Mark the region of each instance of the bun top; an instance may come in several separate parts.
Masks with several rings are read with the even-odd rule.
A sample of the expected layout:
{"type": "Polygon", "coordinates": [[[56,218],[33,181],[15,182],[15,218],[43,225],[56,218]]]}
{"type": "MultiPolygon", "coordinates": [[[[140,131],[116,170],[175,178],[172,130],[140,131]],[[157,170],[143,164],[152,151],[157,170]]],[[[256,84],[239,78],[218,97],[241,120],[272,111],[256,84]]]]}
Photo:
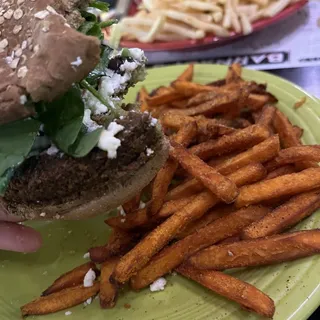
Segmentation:
{"type": "Polygon", "coordinates": [[[25,105],[26,95],[30,95],[34,102],[43,101],[51,101],[68,90],[73,83],[81,80],[98,64],[100,57],[100,41],[95,37],[87,36],[73,29],[79,27],[83,21],[78,9],[86,6],[89,1],[77,0],[62,0],[58,1],[50,0],[16,0],[14,1],[1,1],[0,16],[1,33],[0,38],[0,125],[32,115],[34,112],[33,108],[25,105]]]}

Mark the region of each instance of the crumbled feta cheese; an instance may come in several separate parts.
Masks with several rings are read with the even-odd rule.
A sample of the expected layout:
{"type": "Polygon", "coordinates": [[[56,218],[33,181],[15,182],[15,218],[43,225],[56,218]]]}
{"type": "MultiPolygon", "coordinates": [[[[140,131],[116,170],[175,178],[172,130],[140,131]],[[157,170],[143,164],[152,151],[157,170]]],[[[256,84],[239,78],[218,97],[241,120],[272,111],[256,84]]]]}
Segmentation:
{"type": "Polygon", "coordinates": [[[88,252],[84,254],[83,258],[86,259],[90,259],[90,253],[88,252]]]}
{"type": "Polygon", "coordinates": [[[125,219],[122,219],[120,220],[122,224],[123,223],[127,220],[125,219]]]}
{"type": "Polygon", "coordinates": [[[122,120],[124,119],[124,116],[120,116],[119,119],[122,120]]]}
{"type": "Polygon", "coordinates": [[[86,301],[87,305],[90,305],[92,302],[92,297],[88,298],[86,301]]]}
{"type": "Polygon", "coordinates": [[[141,62],[145,60],[145,56],[143,50],[142,50],[138,48],[131,48],[133,49],[129,49],[130,54],[132,58],[140,62],[141,62]]]}
{"type": "Polygon", "coordinates": [[[41,20],[44,19],[50,14],[49,11],[45,10],[41,10],[43,11],[38,11],[38,12],[34,14],[34,17],[41,20]]]}
{"type": "Polygon", "coordinates": [[[18,78],[24,78],[28,72],[28,68],[26,66],[22,66],[24,67],[19,68],[17,74],[18,78]]]}
{"type": "Polygon", "coordinates": [[[56,154],[60,151],[59,150],[54,144],[52,144],[49,149],[47,149],[46,153],[51,156],[56,154]]]}
{"type": "Polygon", "coordinates": [[[106,98],[116,94],[126,89],[127,83],[131,78],[130,74],[126,72],[123,76],[117,73],[116,73],[112,70],[107,69],[106,72],[107,75],[101,78],[101,82],[100,84],[99,91],[102,95],[102,96],[106,98]]]}
{"type": "Polygon", "coordinates": [[[4,39],[0,41],[0,48],[1,50],[6,48],[8,45],[8,40],[6,39],[4,39]]]}
{"type": "Polygon", "coordinates": [[[91,132],[96,130],[97,129],[102,127],[102,126],[97,124],[96,122],[91,119],[91,110],[89,109],[85,109],[84,114],[83,121],[82,121],[85,126],[86,126],[87,130],[87,132],[91,132]]]}
{"type": "Polygon", "coordinates": [[[83,96],[83,100],[85,105],[85,108],[89,109],[96,115],[102,114],[107,112],[108,110],[107,106],[106,106],[102,103],[88,91],[85,91],[85,92],[83,96]]]}
{"type": "Polygon", "coordinates": [[[154,155],[154,151],[152,149],[148,148],[146,150],[146,154],[148,157],[152,155],[153,153],[154,155]]]}
{"type": "Polygon", "coordinates": [[[228,255],[230,256],[234,256],[234,255],[229,249],[228,251],[228,255]]]}
{"type": "Polygon", "coordinates": [[[151,118],[150,125],[152,126],[156,126],[156,125],[158,121],[157,119],[153,118],[151,118]]]}
{"type": "Polygon", "coordinates": [[[165,278],[162,277],[153,282],[150,286],[150,291],[152,292],[163,291],[165,288],[165,286],[167,282],[165,278]]]}
{"type": "Polygon", "coordinates": [[[109,159],[113,159],[117,157],[117,149],[120,147],[121,143],[120,139],[119,139],[114,136],[124,129],[125,128],[121,125],[120,125],[115,122],[111,122],[106,130],[103,130],[99,139],[98,143],[98,147],[102,150],[107,151],[109,159]]]}
{"type": "Polygon", "coordinates": [[[66,311],[65,314],[67,316],[71,315],[73,313],[70,311],[66,311]]]}
{"type": "Polygon", "coordinates": [[[122,71],[126,71],[131,72],[135,70],[138,66],[139,65],[135,62],[130,62],[126,60],[120,67],[121,72],[122,71]]]}
{"type": "Polygon", "coordinates": [[[126,216],[126,214],[122,206],[119,206],[118,209],[121,216],[126,216]]]}
{"type": "Polygon", "coordinates": [[[28,41],[24,40],[21,45],[21,49],[24,50],[27,48],[27,42],[28,41]]]}
{"type": "Polygon", "coordinates": [[[27,98],[26,95],[21,95],[20,98],[20,104],[23,105],[27,102],[27,98]]]}
{"type": "Polygon", "coordinates": [[[46,8],[47,10],[48,11],[53,14],[58,14],[55,9],[51,6],[48,5],[46,8]]]}
{"type": "Polygon", "coordinates": [[[144,209],[146,206],[146,204],[142,201],[140,201],[139,205],[139,209],[144,209]]]}
{"type": "Polygon", "coordinates": [[[88,272],[86,274],[84,278],[83,283],[84,287],[89,287],[93,286],[93,283],[96,278],[96,275],[94,271],[90,268],[88,272]]]}
{"type": "Polygon", "coordinates": [[[83,62],[80,56],[78,56],[75,61],[74,61],[70,63],[71,65],[72,66],[79,67],[83,62]]]}
{"type": "Polygon", "coordinates": [[[41,218],[42,217],[45,217],[47,215],[45,214],[47,213],[44,212],[40,213],[41,218]]]}

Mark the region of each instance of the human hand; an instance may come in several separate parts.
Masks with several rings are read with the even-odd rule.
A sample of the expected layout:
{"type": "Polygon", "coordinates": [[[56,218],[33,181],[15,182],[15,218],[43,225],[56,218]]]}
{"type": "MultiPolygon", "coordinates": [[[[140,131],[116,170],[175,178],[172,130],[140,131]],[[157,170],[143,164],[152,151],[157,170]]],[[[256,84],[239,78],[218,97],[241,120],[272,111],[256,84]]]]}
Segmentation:
{"type": "Polygon", "coordinates": [[[4,250],[20,252],[35,252],[41,247],[42,243],[42,239],[40,233],[36,231],[31,228],[17,223],[21,221],[19,218],[9,214],[6,208],[6,205],[0,197],[0,250],[4,250]]]}

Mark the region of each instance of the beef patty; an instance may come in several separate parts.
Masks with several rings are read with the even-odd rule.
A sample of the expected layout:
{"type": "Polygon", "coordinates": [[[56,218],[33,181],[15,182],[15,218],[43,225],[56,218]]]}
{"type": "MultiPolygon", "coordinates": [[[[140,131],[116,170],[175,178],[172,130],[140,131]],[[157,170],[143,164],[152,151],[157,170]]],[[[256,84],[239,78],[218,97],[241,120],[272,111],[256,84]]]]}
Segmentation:
{"type": "Polygon", "coordinates": [[[87,193],[94,193],[98,196],[109,190],[125,183],[124,179],[128,179],[128,174],[132,173],[132,175],[156,153],[147,156],[146,152],[146,148],[154,149],[159,138],[159,133],[154,125],[150,124],[150,116],[145,113],[129,112],[127,116],[121,119],[115,121],[126,128],[115,136],[121,140],[121,146],[117,149],[117,159],[109,159],[106,152],[95,147],[86,157],[76,159],[66,155],[58,155],[51,156],[44,153],[39,156],[29,158],[16,172],[8,187],[4,197],[7,202],[11,204],[27,205],[36,207],[39,205],[54,205],[81,198],[85,198],[87,193]]]}

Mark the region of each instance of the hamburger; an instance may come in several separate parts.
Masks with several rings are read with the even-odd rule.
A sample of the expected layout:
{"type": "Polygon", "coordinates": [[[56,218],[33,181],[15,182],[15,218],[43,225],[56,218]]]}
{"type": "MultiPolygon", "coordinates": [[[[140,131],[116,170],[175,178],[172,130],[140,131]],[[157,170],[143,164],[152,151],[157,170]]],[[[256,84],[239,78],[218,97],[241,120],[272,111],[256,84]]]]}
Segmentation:
{"type": "Polygon", "coordinates": [[[81,219],[97,215],[115,208],[130,199],[151,182],[158,170],[162,167],[168,156],[168,144],[156,120],[147,113],[140,113],[135,105],[123,103],[122,99],[130,87],[144,79],[146,58],[140,49],[124,49],[117,51],[103,40],[102,28],[111,25],[114,21],[105,20],[106,4],[101,2],[80,0],[48,0],[30,1],[18,0],[13,3],[6,1],[1,1],[0,16],[1,34],[0,51],[0,202],[8,208],[9,212],[25,219],[81,219]]]}

